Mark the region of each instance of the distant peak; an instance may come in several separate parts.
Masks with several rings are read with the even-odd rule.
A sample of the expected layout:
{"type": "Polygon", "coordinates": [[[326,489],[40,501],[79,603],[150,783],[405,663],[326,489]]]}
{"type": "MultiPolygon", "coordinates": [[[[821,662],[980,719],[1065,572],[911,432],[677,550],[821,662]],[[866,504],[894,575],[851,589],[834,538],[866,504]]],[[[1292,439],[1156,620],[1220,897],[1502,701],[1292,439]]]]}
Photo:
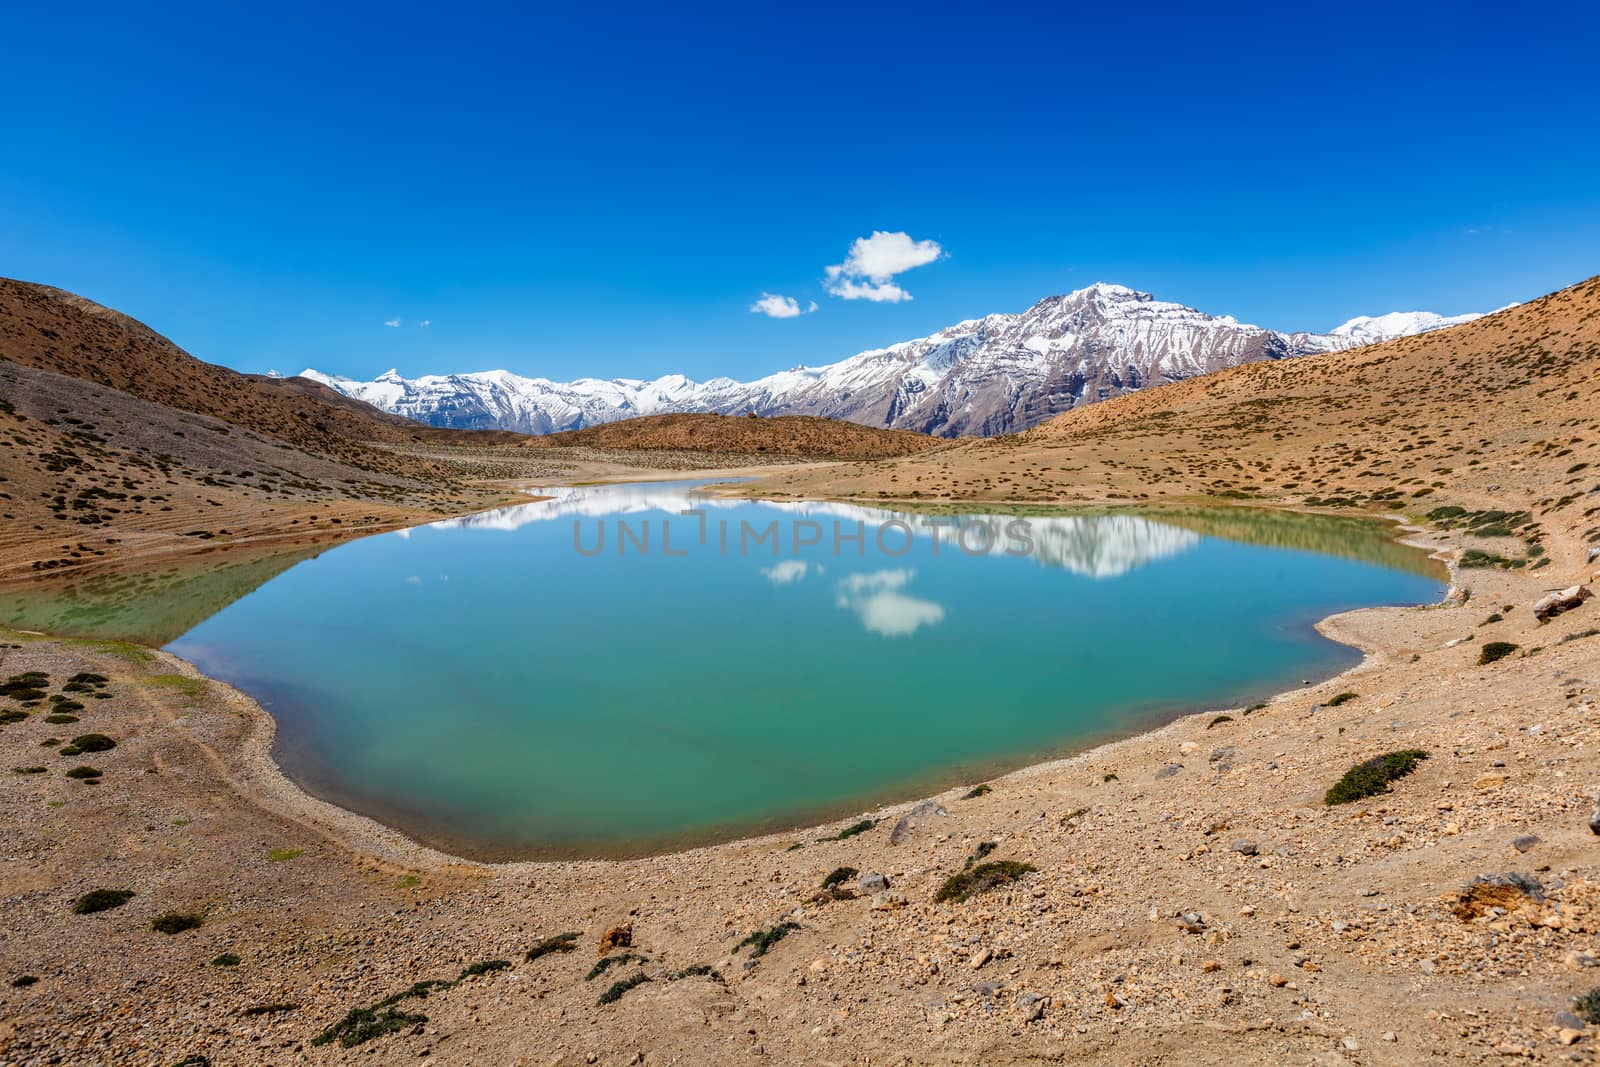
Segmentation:
{"type": "Polygon", "coordinates": [[[380,375],[374,380],[381,381],[392,381],[396,382],[405,380],[396,368],[391,368],[380,375]]]}

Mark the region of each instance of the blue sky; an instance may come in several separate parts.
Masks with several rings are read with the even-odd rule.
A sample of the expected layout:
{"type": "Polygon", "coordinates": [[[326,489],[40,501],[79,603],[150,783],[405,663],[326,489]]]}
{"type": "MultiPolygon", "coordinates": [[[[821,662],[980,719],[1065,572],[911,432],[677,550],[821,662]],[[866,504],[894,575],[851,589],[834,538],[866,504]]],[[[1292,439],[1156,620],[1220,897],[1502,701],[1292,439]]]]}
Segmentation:
{"type": "MultiPolygon", "coordinates": [[[[395,365],[408,374],[501,367],[544,376],[757,375],[799,363],[819,363],[1104,279],[1279,329],[1326,329],[1356,314],[1423,308],[1449,314],[1498,307],[1600,273],[1600,85],[1592,49],[1600,21],[1592,5],[1553,3],[1517,16],[1498,4],[1389,5],[1301,12],[1281,4],[1223,14],[1173,6],[936,9],[729,6],[665,17],[611,8],[543,14],[536,7],[274,6],[252,13],[217,6],[19,7],[6,15],[0,73],[10,105],[0,163],[0,274],[60,285],[142,318],[200,357],[246,370],[316,368],[365,377],[395,365]],[[937,244],[941,257],[897,274],[829,277],[858,240],[879,231],[937,244]],[[848,282],[878,292],[897,284],[911,300],[846,299],[828,292],[848,282]],[[766,293],[813,312],[779,320],[748,310],[766,293]]],[[[880,270],[928,256],[871,243],[853,263],[880,270]]]]}

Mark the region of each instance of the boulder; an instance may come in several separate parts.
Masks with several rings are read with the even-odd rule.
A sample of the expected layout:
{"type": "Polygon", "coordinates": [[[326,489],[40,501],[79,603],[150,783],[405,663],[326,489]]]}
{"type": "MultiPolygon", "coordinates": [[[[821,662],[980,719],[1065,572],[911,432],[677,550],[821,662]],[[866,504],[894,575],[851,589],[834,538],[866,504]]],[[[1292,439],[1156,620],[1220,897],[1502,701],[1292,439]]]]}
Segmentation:
{"type": "Polygon", "coordinates": [[[1579,606],[1585,601],[1591,598],[1592,594],[1586,586],[1575,585],[1568,588],[1548,593],[1533,604],[1532,609],[1534,616],[1541,622],[1579,606]]]}
{"type": "Polygon", "coordinates": [[[874,894],[890,889],[890,882],[886,875],[878,872],[869,872],[861,875],[858,882],[860,890],[863,894],[874,894]]]}
{"type": "Polygon", "coordinates": [[[897,845],[910,838],[935,819],[942,817],[948,817],[949,813],[937,801],[926,800],[919,803],[897,822],[890,834],[890,845],[897,845]]]}

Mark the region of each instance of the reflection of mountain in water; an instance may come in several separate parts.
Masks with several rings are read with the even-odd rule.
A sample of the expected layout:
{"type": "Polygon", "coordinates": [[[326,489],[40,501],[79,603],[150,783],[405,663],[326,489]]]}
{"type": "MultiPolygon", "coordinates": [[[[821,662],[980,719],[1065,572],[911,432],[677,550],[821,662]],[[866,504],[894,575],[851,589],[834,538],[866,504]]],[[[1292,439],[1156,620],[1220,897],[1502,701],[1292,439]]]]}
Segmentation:
{"type": "MultiPolygon", "coordinates": [[[[930,540],[937,534],[942,551],[958,553],[964,543],[971,554],[1020,555],[1091,578],[1113,578],[1155,560],[1177,555],[1200,543],[1200,534],[1133,515],[1008,516],[988,514],[930,515],[831,502],[759,502],[760,507],[784,513],[796,519],[838,520],[852,532],[857,521],[868,527],[868,553],[872,553],[872,530],[889,522],[905,524],[920,540],[930,540]],[[982,523],[990,528],[988,537],[974,531],[958,541],[958,528],[982,523]]],[[[648,512],[662,512],[671,518],[693,509],[703,510],[714,523],[717,510],[753,506],[753,501],[695,494],[691,483],[656,483],[640,485],[589,486],[540,490],[552,499],[430,523],[433,528],[514,530],[528,524],[570,518],[613,518],[648,512]]],[[[898,548],[904,534],[887,539],[898,548]]],[[[699,521],[690,515],[679,521],[693,523],[699,521]]],[[[829,545],[830,527],[822,545],[829,545]]]]}

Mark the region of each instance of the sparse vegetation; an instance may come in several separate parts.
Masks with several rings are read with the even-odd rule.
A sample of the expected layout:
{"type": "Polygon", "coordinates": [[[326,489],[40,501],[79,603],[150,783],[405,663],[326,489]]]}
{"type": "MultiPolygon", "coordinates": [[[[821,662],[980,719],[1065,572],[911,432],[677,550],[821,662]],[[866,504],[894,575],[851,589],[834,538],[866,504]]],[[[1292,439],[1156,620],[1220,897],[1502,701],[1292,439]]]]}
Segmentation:
{"type": "Polygon", "coordinates": [[[279,863],[290,861],[303,855],[303,850],[288,848],[275,847],[268,850],[268,862],[279,863]]]}
{"type": "Polygon", "coordinates": [[[79,896],[73,903],[71,911],[76,914],[91,914],[120,907],[136,895],[133,891],[121,889],[96,889],[79,896]]]}
{"type": "Polygon", "coordinates": [[[200,928],[204,922],[204,916],[198,913],[184,912],[169,912],[157,917],[151,924],[152,930],[171,936],[190,930],[200,928]]]}
{"type": "Polygon", "coordinates": [[[1411,773],[1419,763],[1430,755],[1422,749],[1407,749],[1392,752],[1369,759],[1350,768],[1325,794],[1325,803],[1330,806],[1348,803],[1389,792],[1391,782],[1411,773]]]}
{"type": "Polygon", "coordinates": [[[997,848],[997,843],[992,841],[984,841],[975,846],[973,852],[967,857],[963,867],[964,870],[969,870],[997,848]]]}
{"type": "Polygon", "coordinates": [[[229,967],[238,966],[242,961],[240,957],[230,952],[226,952],[217,956],[211,960],[211,966],[229,967]]]}
{"type": "Polygon", "coordinates": [[[1487,643],[1481,647],[1478,661],[1479,665],[1491,664],[1510,655],[1518,650],[1520,646],[1509,642],[1496,641],[1487,643]]]}
{"type": "Polygon", "coordinates": [[[818,841],[833,841],[844,840],[871,830],[876,824],[876,820],[870,819],[865,819],[847,827],[835,834],[819,838],[818,841]]]}
{"type": "Polygon", "coordinates": [[[80,752],[103,752],[116,748],[117,742],[104,734],[94,733],[77,736],[71,740],[70,745],[80,752]]]}
{"type": "Polygon", "coordinates": [[[1600,1023],[1600,987],[1596,987],[1583,994],[1573,998],[1573,1009],[1575,1014],[1591,1025],[1600,1023]]]}
{"type": "Polygon", "coordinates": [[[471,964],[460,972],[457,981],[509,968],[511,966],[510,962],[502,959],[490,959],[471,964]]]}
{"type": "Polygon", "coordinates": [[[351,1048],[369,1041],[428,1021],[426,1015],[398,1011],[392,1008],[377,1009],[369,1008],[351,1009],[343,1019],[323,1031],[311,1040],[312,1046],[321,1046],[337,1041],[342,1047],[351,1048]]]}
{"type": "Polygon", "coordinates": [[[676,981],[692,977],[705,976],[719,982],[723,981],[720,974],[707,964],[695,964],[672,973],[668,977],[668,981],[676,981]]]}
{"type": "Polygon", "coordinates": [[[824,879],[822,883],[822,889],[829,889],[855,878],[859,873],[857,868],[845,866],[841,866],[830,872],[824,879]]]}
{"type": "Polygon", "coordinates": [[[1325,700],[1325,707],[1336,707],[1358,698],[1359,694],[1347,691],[1339,693],[1325,700]]]}
{"type": "Polygon", "coordinates": [[[979,864],[948,878],[936,893],[934,900],[941,903],[960,903],[979,893],[1016,881],[1037,869],[1029,864],[1008,860],[1002,860],[979,864]]]}
{"type": "Polygon", "coordinates": [[[248,1017],[253,1017],[271,1014],[280,1014],[299,1010],[300,1004],[292,1002],[271,1002],[253,1006],[242,1011],[241,1015],[248,1017]]]}
{"type": "Polygon", "coordinates": [[[1226,714],[1220,714],[1213,718],[1207,725],[1207,729],[1226,723],[1234,721],[1233,716],[1226,714]]]}
{"type": "Polygon", "coordinates": [[[602,975],[611,967],[621,965],[629,962],[648,963],[648,958],[642,955],[630,952],[625,952],[618,955],[604,957],[598,960],[585,977],[586,982],[602,975]]]}
{"type": "Polygon", "coordinates": [[[24,974],[17,977],[11,980],[10,985],[14,988],[25,988],[36,984],[39,980],[37,976],[24,974]]]}
{"type": "Polygon", "coordinates": [[[65,772],[65,777],[76,780],[91,781],[99,779],[104,773],[98,769],[88,766],[76,766],[65,772]]]}
{"type": "Polygon", "coordinates": [[[748,935],[735,946],[731,953],[737,954],[745,946],[754,946],[750,955],[752,959],[764,956],[772,946],[792,932],[801,928],[798,924],[788,920],[765,930],[757,930],[748,935]]]}
{"type": "Polygon", "coordinates": [[[962,799],[975,799],[992,792],[992,787],[987,784],[979,784],[971,789],[964,795],[962,799]]]}
{"type": "Polygon", "coordinates": [[[615,1002],[632,989],[652,980],[642,971],[628,978],[617,981],[597,998],[596,1005],[602,1006],[615,1002]]]}
{"type": "Polygon", "coordinates": [[[546,954],[570,952],[576,948],[576,941],[581,935],[577,932],[566,932],[543,939],[527,951],[524,958],[529,961],[537,960],[546,954]]]}

